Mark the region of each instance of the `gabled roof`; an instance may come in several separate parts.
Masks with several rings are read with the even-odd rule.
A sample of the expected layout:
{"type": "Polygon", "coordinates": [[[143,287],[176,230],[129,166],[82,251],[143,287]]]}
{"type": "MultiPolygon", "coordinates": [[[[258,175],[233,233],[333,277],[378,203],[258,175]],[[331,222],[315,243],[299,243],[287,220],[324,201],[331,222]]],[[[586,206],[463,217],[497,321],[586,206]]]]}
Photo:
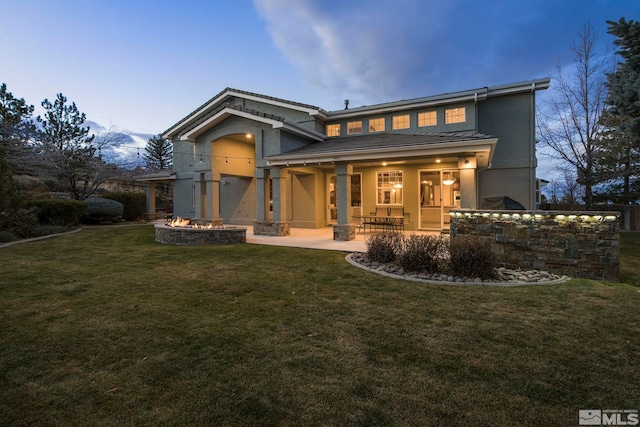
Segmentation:
{"type": "Polygon", "coordinates": [[[279,155],[267,157],[267,161],[274,165],[282,165],[294,163],[348,161],[375,159],[384,156],[388,158],[395,158],[430,155],[461,154],[467,152],[485,152],[489,163],[498,138],[492,136],[470,132],[446,133],[394,132],[381,132],[362,135],[329,138],[324,141],[308,145],[279,155]]]}
{"type": "Polygon", "coordinates": [[[201,122],[203,117],[211,114],[212,111],[219,109],[221,105],[228,101],[232,97],[238,97],[251,100],[255,100],[272,105],[281,106],[292,109],[305,112],[312,116],[317,115],[325,116],[326,112],[318,107],[306,104],[246,91],[231,88],[227,87],[172,126],[163,133],[163,137],[171,139],[179,135],[187,128],[192,126],[194,122],[201,122]]]}
{"type": "Polygon", "coordinates": [[[187,128],[178,134],[181,141],[195,141],[195,138],[213,126],[231,116],[235,116],[253,120],[271,125],[275,129],[280,129],[309,138],[313,140],[320,141],[324,139],[325,135],[307,127],[301,125],[286,118],[235,105],[224,103],[218,108],[194,122],[187,128]]]}

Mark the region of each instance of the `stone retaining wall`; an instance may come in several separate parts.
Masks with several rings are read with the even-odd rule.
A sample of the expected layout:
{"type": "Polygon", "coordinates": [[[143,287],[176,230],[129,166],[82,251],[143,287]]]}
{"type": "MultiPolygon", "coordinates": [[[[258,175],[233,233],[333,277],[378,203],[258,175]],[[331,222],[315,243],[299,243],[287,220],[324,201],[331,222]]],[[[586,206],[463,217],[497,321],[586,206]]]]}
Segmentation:
{"type": "Polygon", "coordinates": [[[466,235],[473,235],[485,238],[491,242],[493,251],[498,257],[500,264],[507,268],[536,269],[576,277],[618,281],[619,275],[619,212],[510,211],[464,210],[455,210],[450,212],[451,218],[450,232],[452,238],[462,238],[466,235]]]}
{"type": "Polygon", "coordinates": [[[165,224],[155,224],[155,240],[160,243],[182,245],[218,245],[229,244],[246,243],[246,228],[231,227],[225,228],[200,228],[178,227],[172,227],[165,224]]]}

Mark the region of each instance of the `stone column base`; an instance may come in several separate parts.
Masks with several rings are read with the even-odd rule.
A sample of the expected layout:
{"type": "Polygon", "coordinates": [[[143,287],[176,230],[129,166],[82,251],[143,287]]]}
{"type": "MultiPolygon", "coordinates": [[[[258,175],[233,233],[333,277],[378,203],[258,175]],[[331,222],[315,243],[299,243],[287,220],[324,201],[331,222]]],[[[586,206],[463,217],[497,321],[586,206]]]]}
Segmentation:
{"type": "Polygon", "coordinates": [[[286,236],[290,235],[290,221],[253,221],[253,235],[278,236],[286,236]]]}
{"type": "Polygon", "coordinates": [[[333,239],[341,241],[349,241],[355,239],[355,225],[333,225],[333,239]]]}

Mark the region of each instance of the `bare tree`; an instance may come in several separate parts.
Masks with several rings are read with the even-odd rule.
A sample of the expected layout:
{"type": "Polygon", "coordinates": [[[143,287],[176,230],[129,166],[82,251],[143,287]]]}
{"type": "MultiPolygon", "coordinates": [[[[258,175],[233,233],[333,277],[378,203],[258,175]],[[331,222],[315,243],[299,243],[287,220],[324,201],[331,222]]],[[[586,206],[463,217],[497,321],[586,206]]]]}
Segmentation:
{"type": "Polygon", "coordinates": [[[597,138],[602,129],[600,118],[604,110],[606,95],[606,74],[613,69],[613,62],[609,49],[603,56],[599,56],[596,48],[597,36],[591,24],[585,24],[571,47],[574,57],[572,76],[567,78],[562,68],[558,65],[555,93],[548,105],[548,112],[538,109],[538,133],[540,141],[550,149],[553,157],[563,160],[575,170],[577,182],[584,187],[584,199],[587,209],[591,208],[593,201],[593,186],[597,184],[596,159],[600,154],[603,147],[597,143],[597,138]]]}

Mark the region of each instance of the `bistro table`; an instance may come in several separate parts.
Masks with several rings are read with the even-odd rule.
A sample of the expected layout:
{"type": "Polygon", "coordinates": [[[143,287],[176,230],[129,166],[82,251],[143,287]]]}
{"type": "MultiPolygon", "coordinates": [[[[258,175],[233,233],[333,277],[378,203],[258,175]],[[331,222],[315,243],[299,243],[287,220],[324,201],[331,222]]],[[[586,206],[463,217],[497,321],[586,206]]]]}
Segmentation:
{"type": "Polygon", "coordinates": [[[369,226],[370,232],[378,231],[379,226],[383,232],[390,231],[404,230],[404,216],[390,216],[368,215],[359,215],[352,217],[360,220],[360,225],[366,234],[366,227],[369,226]]]}

